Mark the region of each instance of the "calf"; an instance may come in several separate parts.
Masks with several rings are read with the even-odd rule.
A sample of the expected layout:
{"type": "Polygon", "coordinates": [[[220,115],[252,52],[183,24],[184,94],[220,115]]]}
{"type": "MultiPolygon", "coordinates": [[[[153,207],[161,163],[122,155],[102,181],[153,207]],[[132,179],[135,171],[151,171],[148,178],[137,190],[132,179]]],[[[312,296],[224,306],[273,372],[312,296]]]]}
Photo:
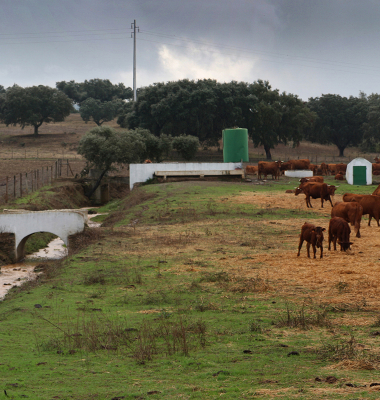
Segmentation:
{"type": "Polygon", "coordinates": [[[335,175],[335,180],[344,180],[344,176],[342,172],[339,172],[339,173],[335,175]]]}
{"type": "Polygon", "coordinates": [[[323,258],[323,232],[326,229],[321,227],[316,227],[315,225],[311,224],[305,222],[301,229],[300,240],[299,245],[298,252],[297,256],[300,256],[300,252],[303,242],[306,241],[307,243],[307,255],[310,259],[310,244],[313,248],[314,260],[316,257],[316,248],[320,248],[320,258],[323,258]]]}
{"type": "Polygon", "coordinates": [[[245,167],[245,171],[246,175],[250,174],[255,175],[253,174],[257,174],[258,170],[258,166],[254,166],[248,165],[245,167]]]}
{"type": "Polygon", "coordinates": [[[336,245],[337,239],[341,251],[345,251],[350,248],[351,243],[350,240],[350,236],[351,230],[347,221],[342,218],[338,217],[334,217],[330,219],[328,234],[328,250],[331,250],[331,241],[334,246],[334,252],[336,249],[336,245]]]}

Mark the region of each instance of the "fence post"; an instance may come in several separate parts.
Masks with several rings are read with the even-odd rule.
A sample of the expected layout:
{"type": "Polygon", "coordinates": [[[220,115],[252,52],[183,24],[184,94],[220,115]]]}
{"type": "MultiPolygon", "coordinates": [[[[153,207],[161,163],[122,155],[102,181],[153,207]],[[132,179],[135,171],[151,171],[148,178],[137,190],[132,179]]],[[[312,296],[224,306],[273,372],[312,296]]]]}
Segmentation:
{"type": "Polygon", "coordinates": [[[37,176],[36,177],[36,189],[38,189],[39,185],[39,171],[37,168],[36,173],[37,176]]]}
{"type": "Polygon", "coordinates": [[[20,173],[20,197],[24,196],[23,195],[22,182],[22,173],[20,173]]]}
{"type": "Polygon", "coordinates": [[[44,180],[43,167],[41,167],[41,184],[42,182],[41,187],[45,186],[44,185],[44,180]]]}
{"type": "Polygon", "coordinates": [[[13,178],[14,182],[14,189],[13,187],[14,191],[13,189],[14,195],[14,199],[16,199],[16,176],[15,174],[13,178]]]}
{"type": "Polygon", "coordinates": [[[50,169],[51,169],[50,180],[50,184],[54,183],[53,182],[53,166],[51,166],[50,169]]]}
{"type": "Polygon", "coordinates": [[[28,194],[28,173],[24,174],[26,175],[26,194],[28,194]]]}
{"type": "Polygon", "coordinates": [[[9,179],[7,175],[6,180],[6,188],[5,201],[7,204],[8,200],[8,181],[9,179]]]}

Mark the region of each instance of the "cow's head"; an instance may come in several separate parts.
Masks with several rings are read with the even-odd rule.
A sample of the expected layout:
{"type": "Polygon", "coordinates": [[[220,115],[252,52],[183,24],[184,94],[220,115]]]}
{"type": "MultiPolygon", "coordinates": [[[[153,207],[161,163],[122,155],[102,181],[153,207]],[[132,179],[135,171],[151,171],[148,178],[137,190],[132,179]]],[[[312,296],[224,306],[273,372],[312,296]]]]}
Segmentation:
{"type": "Polygon", "coordinates": [[[305,183],[309,181],[309,178],[302,177],[304,178],[299,179],[299,182],[302,183],[300,184],[305,183]]]}
{"type": "Polygon", "coordinates": [[[342,242],[338,240],[338,244],[341,246],[343,251],[345,251],[350,250],[350,246],[354,243],[352,242],[342,242]]]}
{"type": "Polygon", "coordinates": [[[295,187],[295,191],[294,191],[296,196],[297,196],[304,191],[303,190],[303,189],[299,187],[295,187]]]}
{"type": "Polygon", "coordinates": [[[323,237],[323,231],[327,230],[326,229],[321,227],[317,227],[313,229],[314,234],[315,232],[316,238],[316,246],[317,248],[322,247],[322,243],[324,238],[323,237]]]}
{"type": "Polygon", "coordinates": [[[332,185],[328,185],[328,191],[329,195],[334,196],[335,192],[335,191],[337,188],[337,186],[332,185]]]}

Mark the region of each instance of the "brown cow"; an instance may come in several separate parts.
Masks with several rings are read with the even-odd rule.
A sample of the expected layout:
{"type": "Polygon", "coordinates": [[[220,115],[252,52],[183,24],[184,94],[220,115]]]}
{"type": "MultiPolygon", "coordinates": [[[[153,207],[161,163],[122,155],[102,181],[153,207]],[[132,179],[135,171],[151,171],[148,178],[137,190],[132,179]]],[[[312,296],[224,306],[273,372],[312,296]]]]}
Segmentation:
{"type": "Polygon", "coordinates": [[[372,194],[373,195],[375,195],[380,196],[380,185],[379,185],[372,194]]]}
{"type": "Polygon", "coordinates": [[[350,248],[350,245],[353,244],[350,240],[350,236],[351,230],[346,220],[342,218],[338,217],[334,217],[330,219],[328,234],[328,250],[332,249],[331,248],[331,241],[334,246],[334,251],[336,251],[336,245],[337,239],[341,251],[345,251],[350,248]]]}
{"type": "Polygon", "coordinates": [[[380,163],[372,163],[372,173],[373,175],[377,175],[378,172],[380,172],[380,163]]]}
{"type": "Polygon", "coordinates": [[[374,160],[376,164],[377,163],[380,163],[380,159],[376,156],[374,160]]]}
{"type": "Polygon", "coordinates": [[[333,206],[331,198],[331,194],[333,196],[335,192],[335,186],[331,185],[327,185],[326,183],[312,182],[307,182],[300,185],[295,190],[295,194],[296,196],[301,193],[304,193],[306,197],[305,198],[307,207],[313,208],[310,201],[310,197],[314,199],[321,198],[321,205],[322,209],[324,200],[330,201],[331,206],[333,206]]]}
{"type": "Polygon", "coordinates": [[[328,167],[326,163],[322,162],[320,166],[322,175],[328,175],[328,167]]]}
{"type": "Polygon", "coordinates": [[[351,226],[354,226],[356,233],[356,237],[361,238],[360,231],[360,226],[361,220],[363,213],[363,207],[359,203],[353,202],[337,202],[334,206],[331,211],[331,218],[338,217],[342,218],[351,224],[351,226]]]}
{"type": "Polygon", "coordinates": [[[300,179],[299,181],[302,185],[302,183],[311,182],[317,182],[324,183],[324,178],[321,176],[314,176],[312,177],[305,177],[300,179]]]}
{"type": "Polygon", "coordinates": [[[348,165],[343,163],[339,163],[337,164],[336,165],[336,173],[342,172],[344,175],[346,172],[347,166],[348,165]]]}
{"type": "Polygon", "coordinates": [[[369,214],[368,226],[370,226],[371,219],[373,218],[377,221],[377,225],[380,226],[379,219],[380,221],[380,196],[372,195],[361,195],[346,193],[343,197],[343,202],[356,202],[360,204],[363,208],[363,215],[369,214]]]}
{"type": "Polygon", "coordinates": [[[342,172],[338,172],[340,173],[336,174],[334,179],[337,180],[344,180],[344,176],[342,172]]]}
{"type": "Polygon", "coordinates": [[[288,161],[285,162],[282,162],[281,165],[280,169],[281,171],[282,176],[285,173],[283,172],[291,169],[291,163],[288,161]]]}
{"type": "Polygon", "coordinates": [[[279,179],[281,161],[270,162],[260,161],[258,163],[258,179],[262,179],[261,178],[262,173],[265,177],[266,180],[268,174],[272,174],[272,179],[279,179]]]}
{"type": "Polygon", "coordinates": [[[316,175],[318,170],[318,166],[315,164],[310,164],[309,167],[309,171],[310,169],[313,173],[313,175],[316,175]]]}
{"type": "Polygon", "coordinates": [[[301,229],[300,239],[299,243],[298,252],[297,256],[300,256],[300,252],[303,242],[306,241],[307,243],[307,255],[310,259],[310,245],[312,245],[314,258],[316,258],[316,248],[320,248],[320,258],[323,258],[323,232],[326,229],[321,227],[316,227],[315,225],[311,224],[305,222],[301,229]]]}
{"type": "Polygon", "coordinates": [[[246,175],[250,174],[254,175],[257,174],[258,170],[258,166],[254,166],[248,165],[245,168],[245,173],[246,175]]]}
{"type": "Polygon", "coordinates": [[[336,164],[327,164],[328,170],[328,174],[331,175],[335,175],[337,171],[336,170],[336,164]]]}
{"type": "Polygon", "coordinates": [[[299,160],[289,160],[289,162],[291,165],[291,170],[308,170],[310,166],[310,160],[306,159],[301,159],[299,160]]]}

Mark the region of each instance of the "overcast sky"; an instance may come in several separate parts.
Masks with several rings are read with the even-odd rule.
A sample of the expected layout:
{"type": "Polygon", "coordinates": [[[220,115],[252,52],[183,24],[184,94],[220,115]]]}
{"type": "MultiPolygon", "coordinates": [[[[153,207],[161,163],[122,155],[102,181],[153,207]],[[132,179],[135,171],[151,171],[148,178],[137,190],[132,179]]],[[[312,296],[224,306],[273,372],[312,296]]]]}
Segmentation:
{"type": "Polygon", "coordinates": [[[78,82],[95,78],[106,79],[133,87],[133,40],[131,36],[131,24],[135,19],[140,31],[137,35],[137,87],[187,78],[195,80],[209,78],[222,82],[268,80],[273,88],[295,94],[305,100],[330,93],[346,96],[358,96],[360,91],[367,93],[380,93],[380,0],[70,0],[0,0],[0,85],[7,87],[16,84],[24,87],[42,84],[55,87],[56,82],[74,80],[78,82]]]}

